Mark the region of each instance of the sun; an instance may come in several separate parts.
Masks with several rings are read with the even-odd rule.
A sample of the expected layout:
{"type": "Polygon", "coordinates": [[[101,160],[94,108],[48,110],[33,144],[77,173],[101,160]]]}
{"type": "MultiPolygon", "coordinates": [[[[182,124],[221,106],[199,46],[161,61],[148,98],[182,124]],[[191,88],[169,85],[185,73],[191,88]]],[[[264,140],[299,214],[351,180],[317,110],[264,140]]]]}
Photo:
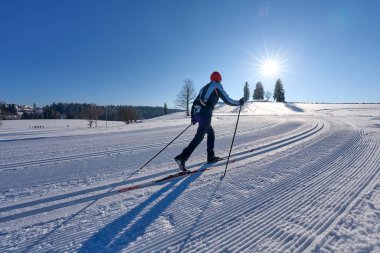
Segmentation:
{"type": "Polygon", "coordinates": [[[288,74],[288,66],[290,59],[289,55],[291,55],[290,53],[279,49],[275,50],[271,50],[266,46],[255,53],[248,52],[250,62],[248,63],[250,67],[247,69],[254,78],[259,81],[264,82],[271,82],[280,78],[284,78],[284,76],[288,74]]]}
{"type": "Polygon", "coordinates": [[[279,72],[279,64],[277,60],[272,59],[268,59],[264,61],[263,61],[261,65],[261,74],[265,77],[274,78],[278,76],[279,72]]]}
{"type": "Polygon", "coordinates": [[[274,80],[286,78],[287,75],[289,75],[289,69],[292,57],[292,52],[281,49],[273,50],[275,49],[270,49],[265,45],[264,47],[255,50],[256,52],[254,53],[248,50],[246,52],[248,56],[248,67],[243,71],[248,73],[249,77],[255,80],[269,84],[274,82],[274,80]]]}

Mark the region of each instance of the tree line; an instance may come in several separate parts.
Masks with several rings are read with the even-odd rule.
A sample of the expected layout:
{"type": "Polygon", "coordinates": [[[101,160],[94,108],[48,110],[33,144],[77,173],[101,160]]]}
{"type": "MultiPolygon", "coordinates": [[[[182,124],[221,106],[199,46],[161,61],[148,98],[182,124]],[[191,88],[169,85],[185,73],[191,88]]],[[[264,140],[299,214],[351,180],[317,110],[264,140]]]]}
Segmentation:
{"type": "Polygon", "coordinates": [[[103,120],[118,121],[122,120],[124,114],[134,114],[133,119],[139,120],[140,119],[148,119],[156,117],[175,112],[182,111],[177,109],[169,109],[165,103],[163,107],[159,106],[132,106],[114,105],[102,106],[94,104],[80,103],[53,103],[42,108],[44,112],[44,118],[49,119],[63,118],[68,119],[82,119],[86,118],[90,114],[94,113],[97,115],[99,120],[103,120]]]}
{"type": "MultiPolygon", "coordinates": [[[[264,88],[262,83],[261,82],[257,82],[254,90],[252,94],[252,99],[257,101],[261,101],[264,100],[264,96],[268,102],[272,95],[271,91],[264,91],[264,88]]],[[[279,102],[285,102],[285,90],[282,82],[279,78],[276,82],[273,94],[273,96],[274,101],[279,102]]],[[[250,96],[249,84],[246,82],[243,89],[244,99],[246,101],[248,101],[250,96]]]]}
{"type": "Polygon", "coordinates": [[[13,104],[0,103],[0,118],[5,118],[5,115],[14,115],[21,114],[21,119],[85,119],[89,121],[90,126],[98,120],[119,121],[123,121],[127,123],[131,123],[143,119],[147,119],[156,117],[175,112],[178,112],[182,110],[168,108],[166,102],[163,107],[159,106],[124,106],[120,105],[116,106],[114,105],[102,106],[91,103],[53,103],[40,108],[38,108],[34,105],[30,110],[21,112],[17,110],[20,106],[13,104]]]}

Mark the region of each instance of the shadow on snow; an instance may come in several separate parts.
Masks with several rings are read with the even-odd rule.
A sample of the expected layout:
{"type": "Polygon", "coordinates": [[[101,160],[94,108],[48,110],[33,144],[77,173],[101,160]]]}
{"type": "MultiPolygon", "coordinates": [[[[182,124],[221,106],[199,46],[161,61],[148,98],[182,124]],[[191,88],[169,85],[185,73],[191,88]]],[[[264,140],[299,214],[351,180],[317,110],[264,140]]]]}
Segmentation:
{"type": "Polygon", "coordinates": [[[290,109],[295,112],[303,112],[305,111],[301,108],[297,106],[292,103],[285,102],[287,103],[284,103],[286,107],[290,109]]]}
{"type": "Polygon", "coordinates": [[[98,231],[85,242],[82,245],[78,252],[113,251],[118,251],[127,247],[145,233],[146,229],[185,191],[191,183],[199,177],[202,173],[198,173],[187,177],[181,181],[181,179],[173,180],[161,189],[153,194],[147,199],[124,215],[114,220],[98,231]]]}

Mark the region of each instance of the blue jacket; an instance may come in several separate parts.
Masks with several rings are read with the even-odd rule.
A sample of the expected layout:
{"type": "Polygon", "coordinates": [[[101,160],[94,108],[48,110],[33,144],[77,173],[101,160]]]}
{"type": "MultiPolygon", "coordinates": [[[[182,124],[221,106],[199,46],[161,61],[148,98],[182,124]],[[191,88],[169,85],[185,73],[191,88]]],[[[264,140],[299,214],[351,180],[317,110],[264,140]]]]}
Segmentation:
{"type": "Polygon", "coordinates": [[[229,97],[225,91],[220,83],[213,81],[203,87],[194,101],[191,112],[192,116],[197,113],[211,115],[220,97],[226,104],[233,106],[239,106],[239,101],[234,100],[229,97]]]}

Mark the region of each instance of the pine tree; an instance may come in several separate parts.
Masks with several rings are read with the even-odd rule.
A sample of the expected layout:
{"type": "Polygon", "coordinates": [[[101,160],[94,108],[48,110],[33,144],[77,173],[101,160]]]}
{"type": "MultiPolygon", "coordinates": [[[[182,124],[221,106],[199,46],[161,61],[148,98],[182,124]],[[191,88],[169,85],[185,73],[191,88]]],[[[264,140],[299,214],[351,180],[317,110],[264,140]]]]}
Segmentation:
{"type": "Polygon", "coordinates": [[[244,97],[243,97],[245,102],[247,102],[249,99],[250,94],[249,85],[247,81],[244,86],[243,93],[244,91],[244,97]]]}
{"type": "Polygon", "coordinates": [[[165,116],[167,113],[168,115],[168,108],[166,102],[165,101],[163,109],[164,111],[165,116]]]}
{"type": "Polygon", "coordinates": [[[283,85],[281,79],[278,79],[275,86],[273,97],[276,102],[285,102],[285,91],[283,87],[283,85]]]}
{"type": "Polygon", "coordinates": [[[256,85],[256,87],[253,94],[253,100],[263,100],[264,98],[264,90],[263,86],[261,82],[258,82],[256,85]]]}

